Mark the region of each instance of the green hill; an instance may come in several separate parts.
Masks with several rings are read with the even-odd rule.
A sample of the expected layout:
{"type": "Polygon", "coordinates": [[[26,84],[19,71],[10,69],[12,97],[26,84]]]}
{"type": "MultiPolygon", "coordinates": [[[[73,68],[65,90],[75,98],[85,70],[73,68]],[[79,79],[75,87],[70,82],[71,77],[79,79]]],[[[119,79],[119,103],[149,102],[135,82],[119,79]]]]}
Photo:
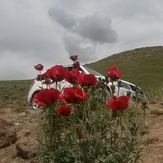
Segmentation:
{"type": "Polygon", "coordinates": [[[158,46],[154,47],[148,47],[140,48],[123,52],[110,56],[94,63],[87,64],[87,66],[98,71],[104,75],[107,75],[107,71],[109,67],[114,65],[118,70],[119,68],[122,72],[122,79],[132,82],[141,87],[146,91],[152,91],[150,90],[160,89],[163,85],[163,46],[158,46]]]}

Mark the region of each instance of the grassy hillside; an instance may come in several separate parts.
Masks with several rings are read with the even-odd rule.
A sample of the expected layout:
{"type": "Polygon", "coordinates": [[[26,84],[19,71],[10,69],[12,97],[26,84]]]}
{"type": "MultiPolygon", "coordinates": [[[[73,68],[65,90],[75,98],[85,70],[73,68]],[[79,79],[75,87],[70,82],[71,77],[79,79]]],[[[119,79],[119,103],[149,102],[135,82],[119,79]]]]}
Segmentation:
{"type": "Polygon", "coordinates": [[[114,65],[118,69],[122,70],[122,79],[132,82],[141,87],[146,91],[153,91],[156,89],[160,89],[163,85],[163,46],[158,46],[156,47],[149,47],[141,48],[123,52],[118,54],[115,54],[94,63],[88,64],[87,66],[91,68],[96,70],[105,75],[107,75],[107,71],[109,67],[114,65]]]}

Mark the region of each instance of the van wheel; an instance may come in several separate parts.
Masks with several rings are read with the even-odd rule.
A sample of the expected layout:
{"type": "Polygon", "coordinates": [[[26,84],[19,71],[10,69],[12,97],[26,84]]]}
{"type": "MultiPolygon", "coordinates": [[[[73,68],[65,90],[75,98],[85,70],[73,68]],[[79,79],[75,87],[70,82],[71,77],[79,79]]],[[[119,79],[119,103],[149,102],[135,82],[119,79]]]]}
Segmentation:
{"type": "Polygon", "coordinates": [[[39,106],[36,102],[35,104],[34,99],[33,97],[31,104],[31,108],[34,110],[36,110],[40,108],[42,106],[39,106]]]}

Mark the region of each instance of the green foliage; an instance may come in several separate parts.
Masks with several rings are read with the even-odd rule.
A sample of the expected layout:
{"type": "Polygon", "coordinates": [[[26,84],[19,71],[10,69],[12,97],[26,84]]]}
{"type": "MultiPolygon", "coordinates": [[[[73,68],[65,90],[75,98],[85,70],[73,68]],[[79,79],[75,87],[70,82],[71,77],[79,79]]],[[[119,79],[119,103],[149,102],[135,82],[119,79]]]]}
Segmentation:
{"type": "Polygon", "coordinates": [[[139,109],[139,113],[135,112],[135,108],[133,105],[132,107],[122,111],[118,111],[115,117],[111,109],[107,107],[104,98],[105,94],[97,96],[97,92],[104,92],[100,90],[98,91],[94,89],[89,89],[89,96],[87,100],[83,103],[73,105],[73,114],[69,116],[61,116],[57,114],[57,107],[62,103],[59,102],[53,106],[44,109],[44,118],[42,121],[42,128],[44,133],[44,137],[41,142],[42,145],[39,152],[39,156],[43,163],[50,163],[48,162],[57,163],[135,163],[139,161],[141,157],[141,150],[140,146],[142,142],[142,138],[145,132],[143,110],[139,109]]]}

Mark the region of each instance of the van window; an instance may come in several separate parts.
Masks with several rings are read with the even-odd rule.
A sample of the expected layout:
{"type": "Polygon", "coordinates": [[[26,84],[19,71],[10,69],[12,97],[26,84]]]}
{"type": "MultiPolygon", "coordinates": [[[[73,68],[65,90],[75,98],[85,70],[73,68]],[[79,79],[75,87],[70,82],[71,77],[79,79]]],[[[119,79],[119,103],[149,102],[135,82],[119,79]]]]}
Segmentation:
{"type": "Polygon", "coordinates": [[[103,76],[103,75],[96,71],[92,69],[85,66],[84,67],[90,74],[94,74],[96,76],[103,76]]]}
{"type": "Polygon", "coordinates": [[[126,89],[130,90],[130,88],[128,84],[124,82],[121,81],[121,83],[120,87],[126,88],[126,89]]]}
{"type": "MultiPolygon", "coordinates": [[[[70,67],[66,67],[64,68],[70,71],[73,69],[73,66],[68,66],[70,67]]],[[[84,72],[79,66],[78,70],[84,72]]]]}

